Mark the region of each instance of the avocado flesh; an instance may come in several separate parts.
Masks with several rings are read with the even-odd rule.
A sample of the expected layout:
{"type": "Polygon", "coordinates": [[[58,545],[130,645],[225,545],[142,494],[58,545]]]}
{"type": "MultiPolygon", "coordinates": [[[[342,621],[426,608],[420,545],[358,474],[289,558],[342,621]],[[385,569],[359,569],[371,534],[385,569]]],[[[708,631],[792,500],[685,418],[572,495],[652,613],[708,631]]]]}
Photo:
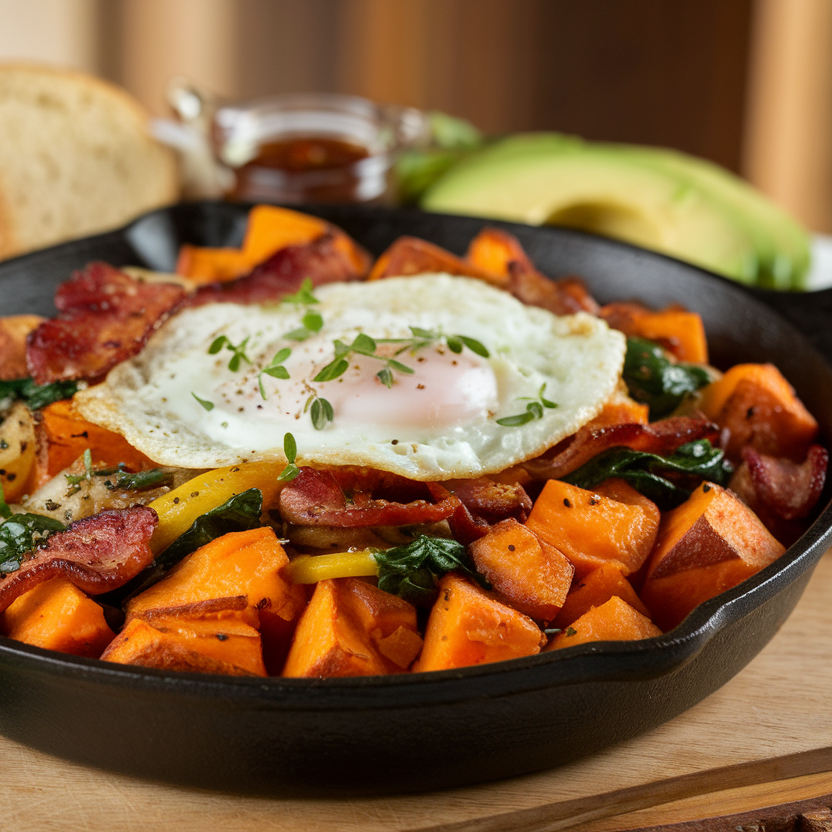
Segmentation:
{"type": "Polygon", "coordinates": [[[811,239],[806,230],[786,212],[739,177],[711,162],[668,149],[625,145],[612,146],[624,153],[632,154],[644,163],[660,167],[702,189],[734,210],[737,222],[743,222],[755,239],[758,253],[759,273],[754,283],[768,288],[785,289],[804,289],[811,264],[811,239]]]}
{"type": "Polygon", "coordinates": [[[619,239],[668,254],[741,281],[784,288],[801,288],[809,263],[809,238],[797,224],[735,176],[717,167],[676,153],[632,146],[591,143],[556,133],[520,134],[495,143],[452,168],[426,192],[420,205],[430,211],[467,214],[538,224],[565,225],[619,239]]]}

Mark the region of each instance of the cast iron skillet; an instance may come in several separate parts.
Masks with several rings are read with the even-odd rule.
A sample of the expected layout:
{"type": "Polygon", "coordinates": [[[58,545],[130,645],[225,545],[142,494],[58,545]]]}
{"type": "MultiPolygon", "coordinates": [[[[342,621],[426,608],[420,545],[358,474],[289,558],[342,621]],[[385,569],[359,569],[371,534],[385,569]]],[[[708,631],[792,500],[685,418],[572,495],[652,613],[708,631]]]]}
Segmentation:
{"type": "MultiPolygon", "coordinates": [[[[586,645],[524,659],[460,670],[400,677],[316,680],[252,679],[169,673],[72,658],[0,638],[0,731],[13,739],[72,761],[180,784],[251,793],[339,795],[432,790],[492,780],[553,767],[652,729],[703,699],[742,669],[774,635],[799,599],[815,564],[832,541],[832,509],[828,505],[806,534],[778,562],[740,586],[699,607],[674,631],[651,640],[586,645]]],[[[832,335],[827,331],[831,294],[793,295],[754,292],[690,266],[622,244],[566,230],[495,223],[515,233],[540,269],[549,276],[582,275],[598,300],[640,299],[658,308],[677,301],[702,314],[716,366],[748,361],[775,361],[821,423],[827,443],[832,433],[832,335]]],[[[17,258],[0,266],[0,313],[53,313],[52,290],[75,269],[94,259],[170,270],[181,242],[216,246],[240,245],[247,207],[224,204],[195,204],[156,211],[121,230],[17,258]]],[[[376,254],[401,234],[417,235],[461,254],[483,220],[371,208],[337,207],[311,210],[338,224],[376,254]]]]}

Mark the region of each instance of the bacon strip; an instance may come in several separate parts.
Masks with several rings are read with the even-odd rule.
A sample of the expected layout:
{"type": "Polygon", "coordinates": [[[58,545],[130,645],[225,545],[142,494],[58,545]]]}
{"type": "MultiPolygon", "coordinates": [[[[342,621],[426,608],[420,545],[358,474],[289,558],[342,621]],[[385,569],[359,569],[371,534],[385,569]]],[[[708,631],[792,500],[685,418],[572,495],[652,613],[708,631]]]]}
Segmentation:
{"type": "MultiPolygon", "coordinates": [[[[325,471],[302,467],[298,476],[280,491],[279,508],[282,517],[290,523],[305,526],[326,526],[340,528],[365,528],[375,526],[394,526],[433,523],[448,519],[462,503],[448,491],[435,502],[430,501],[430,490],[425,487],[424,496],[404,503],[374,496],[371,479],[360,483],[361,476],[353,472],[330,470],[325,471]]],[[[377,472],[369,472],[368,476],[374,479],[377,472]]],[[[377,487],[382,482],[376,480],[377,487]]]]}
{"type": "Polygon", "coordinates": [[[559,479],[576,470],[591,459],[609,448],[622,446],[636,450],[666,456],[673,453],[684,444],[702,439],[709,439],[715,444],[718,438],[718,427],[707,420],[694,417],[674,417],[649,424],[629,423],[594,428],[586,426],[579,429],[569,444],[553,456],[545,455],[521,464],[523,468],[536,480],[559,479]]]}
{"type": "Polygon", "coordinates": [[[228,302],[242,304],[253,304],[280,300],[284,296],[298,291],[307,277],[315,286],[331,282],[340,282],[354,280],[362,276],[356,270],[354,265],[345,253],[337,247],[332,234],[324,234],[310,243],[287,246],[279,250],[247,275],[233,280],[204,284],[188,299],[187,306],[199,306],[216,302],[228,302]]]}
{"type": "Polygon", "coordinates": [[[543,308],[557,315],[568,315],[582,311],[597,315],[599,306],[580,279],[575,277],[569,277],[553,280],[543,275],[532,268],[526,268],[522,262],[512,261],[509,265],[509,279],[508,291],[525,304],[543,308]]]}
{"type": "Polygon", "coordinates": [[[829,456],[825,448],[817,444],[811,446],[804,462],[796,463],[788,459],[769,456],[750,446],[743,448],[742,454],[743,462],[732,479],[731,488],[756,511],[769,513],[786,520],[804,518],[808,516],[820,497],[824,487],[829,456]]]}
{"type": "Polygon", "coordinates": [[[17,570],[0,580],[0,612],[6,609],[20,595],[51,578],[62,575],[91,596],[119,588],[153,561],[153,554],[148,543],[158,523],[158,516],[153,509],[143,506],[135,506],[127,509],[109,510],[73,523],[64,531],[53,534],[42,548],[37,549],[17,570]]]}
{"type": "Polygon", "coordinates": [[[104,263],[96,262],[75,273],[57,289],[55,300],[59,313],[56,318],[42,322],[27,338],[26,356],[29,372],[38,384],[77,379],[98,380],[117,364],[137,354],[150,336],[184,300],[185,290],[178,285],[165,283],[143,283],[104,263]]]}

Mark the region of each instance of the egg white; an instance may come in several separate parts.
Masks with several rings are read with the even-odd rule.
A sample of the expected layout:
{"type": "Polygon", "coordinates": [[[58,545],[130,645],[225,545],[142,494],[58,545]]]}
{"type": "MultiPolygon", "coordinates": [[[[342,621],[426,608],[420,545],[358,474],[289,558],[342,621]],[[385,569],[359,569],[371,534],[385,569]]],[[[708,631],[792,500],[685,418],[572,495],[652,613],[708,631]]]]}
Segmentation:
{"type": "Polygon", "coordinates": [[[85,418],[118,432],[158,464],[190,468],[211,468],[264,458],[282,459],[284,434],[292,433],[298,448],[297,464],[324,467],[358,465],[393,472],[421,482],[493,474],[545,451],[594,417],[616,390],[624,359],[625,338],[591,315],[556,316],[540,308],[527,306],[500,290],[473,279],[437,274],[360,283],[334,283],[314,289],[317,305],[286,303],[248,306],[220,303],[183,311],[160,328],[137,357],[114,368],[103,383],[75,395],[76,405],[85,418]],[[373,337],[380,357],[349,355],[349,369],[335,381],[313,382],[314,377],[335,355],[335,341],[351,344],[359,332],[373,337]],[[411,327],[475,339],[489,350],[487,359],[466,348],[454,354],[443,338],[414,352],[383,339],[413,339],[411,327]],[[323,328],[301,342],[288,337],[311,309],[323,318],[323,328]],[[311,405],[316,396],[332,404],[334,419],[319,430],[312,424],[311,405]],[[526,412],[529,403],[542,400],[558,407],[542,407],[526,424],[507,428],[496,420],[526,412]],[[389,356],[414,369],[412,374],[394,371],[389,389],[376,376],[389,356]],[[238,369],[228,367],[234,352],[226,346],[214,355],[208,348],[222,334],[230,345],[246,345],[238,369]],[[283,363],[289,378],[275,378],[261,372],[284,347],[292,350],[283,363]]]}

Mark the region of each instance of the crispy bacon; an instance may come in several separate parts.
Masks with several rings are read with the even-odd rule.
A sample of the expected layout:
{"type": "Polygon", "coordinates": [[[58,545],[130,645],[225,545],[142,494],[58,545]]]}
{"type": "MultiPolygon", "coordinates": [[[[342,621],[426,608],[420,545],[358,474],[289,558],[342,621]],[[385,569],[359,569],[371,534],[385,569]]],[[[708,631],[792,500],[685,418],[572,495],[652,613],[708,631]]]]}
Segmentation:
{"type": "Polygon", "coordinates": [[[137,354],[150,336],[184,300],[185,290],[178,285],[163,283],[143,283],[104,263],[96,262],[75,273],[58,288],[55,299],[58,316],[39,325],[28,337],[26,355],[29,372],[39,385],[64,380],[85,379],[93,381],[101,378],[115,365],[137,354]]]}
{"type": "Polygon", "coordinates": [[[253,304],[280,300],[284,296],[298,291],[306,277],[315,285],[354,280],[361,277],[346,254],[337,247],[332,234],[324,234],[310,243],[286,246],[278,251],[247,275],[233,280],[206,284],[198,288],[187,302],[187,306],[199,306],[216,302],[228,302],[242,304],[253,304]]]}
{"type": "Polygon", "coordinates": [[[459,499],[447,492],[436,501],[432,501],[430,489],[417,483],[411,483],[393,475],[381,475],[377,472],[358,472],[348,469],[319,470],[303,467],[297,477],[281,490],[279,501],[279,510],[284,520],[297,525],[348,528],[359,528],[433,523],[448,519],[461,504],[459,499]],[[411,498],[406,502],[388,499],[390,489],[401,499],[411,498]],[[422,492],[417,498],[412,492],[417,489],[422,492]]]}
{"type": "Polygon", "coordinates": [[[135,506],[127,509],[109,510],[73,523],[64,531],[53,534],[42,548],[37,549],[28,559],[24,560],[19,569],[0,580],[0,611],[4,610],[23,593],[56,576],[63,576],[89,595],[100,594],[120,587],[151,563],[153,556],[149,543],[158,523],[158,516],[151,507],[135,506]]]}
{"type": "Polygon", "coordinates": [[[823,490],[829,458],[826,449],[818,444],[811,446],[804,462],[796,463],[788,459],[769,456],[750,446],[743,447],[741,464],[731,481],[731,488],[758,513],[772,514],[788,521],[807,517],[816,504],[823,490]]]}
{"type": "Polygon", "coordinates": [[[512,261],[509,265],[509,279],[508,291],[525,304],[543,308],[557,315],[567,315],[582,311],[597,315],[599,306],[580,279],[575,277],[567,277],[556,280],[549,279],[532,268],[526,268],[521,261],[512,261]]]}
{"type": "Polygon", "coordinates": [[[559,479],[574,471],[603,451],[620,446],[665,456],[671,454],[684,444],[702,439],[709,439],[715,444],[718,438],[718,427],[707,420],[694,417],[673,417],[650,424],[630,423],[592,428],[588,426],[581,427],[566,447],[556,446],[554,454],[548,453],[521,465],[535,480],[559,479]]]}

